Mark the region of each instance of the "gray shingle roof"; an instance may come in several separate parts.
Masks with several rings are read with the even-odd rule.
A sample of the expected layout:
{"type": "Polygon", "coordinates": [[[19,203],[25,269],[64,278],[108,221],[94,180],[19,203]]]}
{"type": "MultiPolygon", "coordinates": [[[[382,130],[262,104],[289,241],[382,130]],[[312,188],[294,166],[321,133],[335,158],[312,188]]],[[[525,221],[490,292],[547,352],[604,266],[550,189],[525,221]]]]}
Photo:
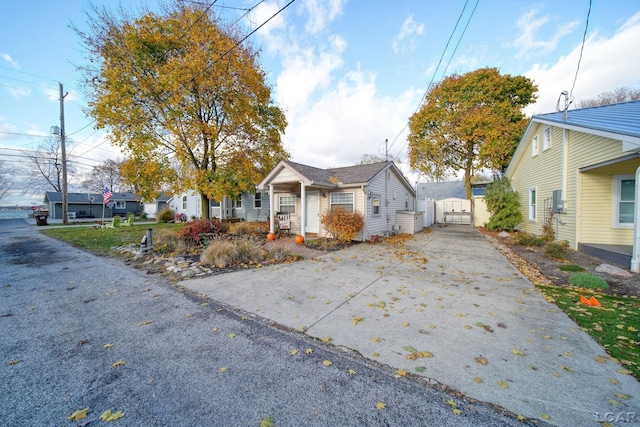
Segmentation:
{"type": "Polygon", "coordinates": [[[421,183],[418,184],[417,193],[416,197],[419,199],[423,199],[427,198],[431,199],[440,200],[450,198],[459,198],[466,199],[466,189],[463,181],[452,181],[450,182],[443,182],[421,183]]]}
{"type": "Polygon", "coordinates": [[[565,112],[559,112],[536,115],[531,118],[534,120],[539,119],[556,123],[560,125],[571,125],[589,129],[636,137],[640,137],[640,101],[633,101],[629,102],[572,110],[569,110],[565,119],[565,112]]]}
{"type": "MultiPolygon", "coordinates": [[[[87,193],[67,193],[68,204],[90,204],[87,193]]],[[[126,193],[114,192],[111,200],[126,201],[136,201],[136,197],[135,193],[126,193]]],[[[62,203],[62,192],[45,192],[45,202],[62,203]]],[[[103,204],[103,195],[100,193],[91,193],[94,197],[93,204],[103,204]]]]}
{"type": "Polygon", "coordinates": [[[331,185],[331,178],[334,177],[340,182],[344,184],[363,184],[368,182],[384,169],[392,162],[388,161],[369,164],[356,165],[345,167],[322,169],[289,161],[284,161],[299,173],[317,184],[331,185]]]}

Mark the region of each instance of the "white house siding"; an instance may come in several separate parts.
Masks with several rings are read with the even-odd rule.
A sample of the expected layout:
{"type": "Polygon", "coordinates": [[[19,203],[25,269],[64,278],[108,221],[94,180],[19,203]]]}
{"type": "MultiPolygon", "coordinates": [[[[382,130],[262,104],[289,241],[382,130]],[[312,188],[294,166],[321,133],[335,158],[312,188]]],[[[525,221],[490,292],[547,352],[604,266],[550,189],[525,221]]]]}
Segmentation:
{"type": "Polygon", "coordinates": [[[273,178],[272,183],[274,184],[292,182],[297,182],[299,181],[299,177],[295,172],[285,168],[284,168],[273,178]]]}

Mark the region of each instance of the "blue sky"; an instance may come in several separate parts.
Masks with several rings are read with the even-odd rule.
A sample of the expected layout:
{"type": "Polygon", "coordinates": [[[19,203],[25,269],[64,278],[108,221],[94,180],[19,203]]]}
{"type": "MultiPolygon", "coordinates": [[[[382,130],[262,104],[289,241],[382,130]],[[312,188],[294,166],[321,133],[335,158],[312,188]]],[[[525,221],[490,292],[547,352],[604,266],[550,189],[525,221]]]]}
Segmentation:
{"type": "MultiPolygon", "coordinates": [[[[358,163],[364,154],[385,155],[385,139],[389,139],[389,158],[397,160],[412,182],[420,178],[408,168],[406,152],[407,121],[417,108],[429,84],[453,73],[461,74],[484,66],[498,67],[502,73],[528,76],[539,86],[539,101],[525,110],[528,115],[553,111],[561,90],[572,90],[589,6],[589,0],[538,1],[474,0],[402,0],[398,1],[360,0],[296,0],[249,39],[261,49],[261,62],[274,89],[274,99],[285,110],[289,123],[283,140],[294,161],[320,167],[344,166],[358,163]]],[[[62,2],[34,0],[2,4],[0,27],[0,160],[15,167],[25,163],[20,151],[35,148],[49,132],[50,126],[59,124],[58,82],[64,83],[66,133],[71,140],[69,150],[77,158],[79,172],[87,172],[93,164],[122,156],[104,141],[104,132],[96,132],[82,112],[85,105],[74,66],[84,64],[79,39],[69,27],[70,22],[84,29],[89,0],[66,0],[62,2]]],[[[573,94],[575,102],[621,86],[640,89],[640,2],[633,0],[593,1],[582,58],[573,94]]],[[[259,3],[240,23],[249,33],[288,2],[283,0],[219,0],[213,7],[228,20],[235,20],[245,12],[234,8],[249,8],[259,3]]],[[[156,8],[156,2],[121,1],[125,9],[136,10],[143,4],[156,8]]],[[[16,194],[1,204],[30,202],[30,197],[16,194]]],[[[96,4],[117,8],[118,1],[94,0],[96,4]]]]}

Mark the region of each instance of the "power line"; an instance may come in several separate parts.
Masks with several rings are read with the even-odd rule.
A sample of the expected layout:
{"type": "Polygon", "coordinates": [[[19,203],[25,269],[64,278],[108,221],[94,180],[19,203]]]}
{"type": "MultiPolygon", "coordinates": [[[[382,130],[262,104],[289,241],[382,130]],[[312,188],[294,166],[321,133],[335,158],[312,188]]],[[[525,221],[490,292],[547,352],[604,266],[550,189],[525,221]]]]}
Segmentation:
{"type": "Polygon", "coordinates": [[[589,0],[589,4],[587,16],[582,41],[577,67],[572,87],[570,93],[570,98],[573,98],[573,93],[577,79],[584,48],[589,23],[589,19],[592,5],[592,0],[589,0]]]}
{"type": "MultiPolygon", "coordinates": [[[[451,33],[439,60],[438,64],[426,89],[424,94],[421,99],[413,114],[418,112],[422,104],[430,92],[431,86],[448,48],[450,42],[457,29],[461,19],[466,9],[469,0],[466,0],[462,10],[451,33]]],[[[462,39],[480,1],[476,0],[476,3],[472,12],[468,19],[462,34],[461,34],[445,70],[443,73],[443,77],[462,39]]],[[[400,132],[396,136],[393,141],[390,148],[391,148],[400,136],[406,129],[408,126],[408,121],[400,132]]],[[[407,145],[408,141],[405,142],[399,151],[397,156],[394,157],[394,160],[398,160],[402,151],[407,145]]]]}

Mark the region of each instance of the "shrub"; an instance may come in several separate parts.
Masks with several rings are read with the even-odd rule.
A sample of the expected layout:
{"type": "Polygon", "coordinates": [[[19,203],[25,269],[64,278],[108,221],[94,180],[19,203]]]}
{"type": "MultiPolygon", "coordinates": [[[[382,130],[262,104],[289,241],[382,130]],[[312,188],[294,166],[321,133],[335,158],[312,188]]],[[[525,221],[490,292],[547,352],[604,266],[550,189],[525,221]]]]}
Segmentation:
{"type": "Polygon", "coordinates": [[[537,236],[529,233],[523,232],[518,233],[516,238],[518,243],[525,246],[540,246],[544,244],[546,240],[543,236],[537,236]]]}
{"type": "Polygon", "coordinates": [[[287,248],[283,246],[275,246],[267,251],[267,257],[276,261],[277,262],[284,262],[298,257],[287,248]]]}
{"type": "Polygon", "coordinates": [[[247,235],[253,235],[256,230],[256,224],[251,222],[236,222],[229,224],[228,230],[229,234],[240,236],[247,235]]]}
{"type": "Polygon", "coordinates": [[[336,239],[341,242],[349,242],[353,240],[357,234],[364,227],[364,219],[361,213],[357,212],[351,213],[345,208],[341,207],[337,207],[330,211],[326,212],[321,218],[321,223],[330,234],[336,239]]]}
{"type": "Polygon", "coordinates": [[[586,270],[582,267],[581,266],[568,264],[569,265],[562,265],[558,267],[559,270],[569,272],[579,272],[584,271],[586,270]]]}
{"type": "Polygon", "coordinates": [[[176,252],[179,246],[180,242],[177,232],[167,229],[161,229],[154,232],[153,241],[154,239],[154,250],[161,252],[176,252]]]}
{"type": "Polygon", "coordinates": [[[198,244],[202,243],[203,235],[208,234],[216,235],[223,234],[228,230],[228,225],[216,219],[198,219],[200,220],[195,220],[188,223],[182,228],[178,234],[179,238],[189,243],[193,243],[198,244]]]}
{"type": "Polygon", "coordinates": [[[555,259],[565,259],[566,253],[568,246],[567,242],[552,242],[547,244],[545,248],[545,255],[550,258],[555,259]]]}
{"type": "Polygon", "coordinates": [[[229,265],[234,262],[236,251],[235,246],[232,242],[225,240],[213,240],[202,253],[201,262],[221,268],[227,267],[229,265]]]}
{"type": "Polygon", "coordinates": [[[235,243],[235,252],[234,261],[241,263],[258,263],[264,259],[264,251],[261,246],[256,243],[249,240],[240,240],[235,243]]]}
{"type": "Polygon", "coordinates": [[[501,177],[486,187],[484,199],[487,209],[491,214],[490,220],[486,227],[493,231],[507,231],[512,232],[515,228],[523,219],[520,209],[519,194],[512,189],[509,179],[505,177],[501,177]]]}
{"type": "Polygon", "coordinates": [[[609,287],[608,283],[600,277],[592,273],[580,272],[582,273],[577,273],[571,276],[570,280],[570,284],[580,287],[584,288],[595,289],[608,289],[609,287]]]}
{"type": "Polygon", "coordinates": [[[174,220],[174,218],[175,214],[173,210],[169,209],[164,209],[158,214],[157,221],[157,222],[168,223],[174,220]]]}

